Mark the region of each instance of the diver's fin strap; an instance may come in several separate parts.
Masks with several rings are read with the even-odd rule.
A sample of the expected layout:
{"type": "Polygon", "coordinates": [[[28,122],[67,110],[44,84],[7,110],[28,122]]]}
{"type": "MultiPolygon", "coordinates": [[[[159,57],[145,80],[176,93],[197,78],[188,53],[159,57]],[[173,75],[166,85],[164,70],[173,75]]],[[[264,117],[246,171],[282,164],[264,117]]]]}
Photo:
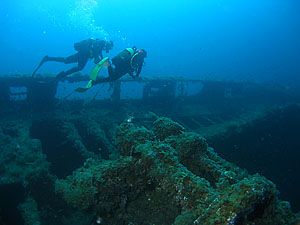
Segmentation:
{"type": "Polygon", "coordinates": [[[93,80],[90,80],[87,85],[87,86],[83,88],[81,87],[76,88],[75,91],[80,92],[85,92],[86,91],[93,86],[93,80]]]}

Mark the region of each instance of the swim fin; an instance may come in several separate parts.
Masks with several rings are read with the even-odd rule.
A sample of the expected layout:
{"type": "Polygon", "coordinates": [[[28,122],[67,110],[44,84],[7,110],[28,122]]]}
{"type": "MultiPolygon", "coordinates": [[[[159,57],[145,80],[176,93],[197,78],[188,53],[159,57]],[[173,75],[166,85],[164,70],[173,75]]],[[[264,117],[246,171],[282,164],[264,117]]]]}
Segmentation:
{"type": "Polygon", "coordinates": [[[96,65],[95,66],[92,70],[90,74],[90,80],[87,85],[87,86],[83,88],[81,87],[76,88],[75,91],[80,92],[84,92],[86,91],[93,86],[93,81],[96,81],[97,77],[99,72],[103,66],[107,61],[109,58],[107,57],[105,58],[104,58],[96,65]]]}
{"type": "Polygon", "coordinates": [[[75,91],[80,92],[84,92],[88,90],[88,89],[92,87],[93,83],[92,85],[93,80],[90,80],[87,85],[87,86],[83,88],[81,87],[76,88],[75,91]]]}
{"type": "Polygon", "coordinates": [[[105,63],[105,62],[110,58],[106,57],[102,59],[92,70],[90,74],[90,79],[94,81],[95,81],[97,77],[99,72],[105,63]]]}
{"type": "Polygon", "coordinates": [[[44,57],[43,58],[38,66],[34,71],[32,74],[32,77],[34,77],[34,76],[40,67],[47,61],[48,61],[48,58],[50,57],[46,56],[44,57]]]}

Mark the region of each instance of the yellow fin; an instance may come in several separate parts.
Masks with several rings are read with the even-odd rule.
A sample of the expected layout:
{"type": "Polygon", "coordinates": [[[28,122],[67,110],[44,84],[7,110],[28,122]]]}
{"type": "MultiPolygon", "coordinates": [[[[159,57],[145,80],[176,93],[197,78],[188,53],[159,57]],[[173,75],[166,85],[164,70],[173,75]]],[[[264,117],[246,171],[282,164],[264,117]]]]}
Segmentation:
{"type": "Polygon", "coordinates": [[[81,87],[76,88],[75,91],[80,92],[85,92],[86,91],[93,86],[92,84],[93,80],[90,80],[87,85],[87,86],[83,88],[81,87]]]}
{"type": "Polygon", "coordinates": [[[97,77],[99,72],[105,63],[109,58],[107,57],[105,58],[104,58],[97,64],[95,66],[92,70],[90,74],[90,79],[94,81],[95,81],[97,77]]]}

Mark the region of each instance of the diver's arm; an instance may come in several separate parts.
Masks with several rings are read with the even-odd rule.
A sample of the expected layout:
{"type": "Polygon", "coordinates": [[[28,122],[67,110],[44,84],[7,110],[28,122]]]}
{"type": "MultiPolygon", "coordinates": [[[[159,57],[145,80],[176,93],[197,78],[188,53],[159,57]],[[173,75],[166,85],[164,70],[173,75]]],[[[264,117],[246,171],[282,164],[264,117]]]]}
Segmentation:
{"type": "Polygon", "coordinates": [[[143,66],[139,66],[137,69],[137,70],[130,72],[127,73],[131,76],[131,77],[135,79],[138,78],[140,73],[141,73],[142,67],[143,66]],[[135,75],[134,73],[135,71],[135,75]]]}
{"type": "Polygon", "coordinates": [[[135,76],[136,78],[139,77],[140,74],[142,70],[143,64],[141,64],[137,69],[136,75],[135,76]]]}

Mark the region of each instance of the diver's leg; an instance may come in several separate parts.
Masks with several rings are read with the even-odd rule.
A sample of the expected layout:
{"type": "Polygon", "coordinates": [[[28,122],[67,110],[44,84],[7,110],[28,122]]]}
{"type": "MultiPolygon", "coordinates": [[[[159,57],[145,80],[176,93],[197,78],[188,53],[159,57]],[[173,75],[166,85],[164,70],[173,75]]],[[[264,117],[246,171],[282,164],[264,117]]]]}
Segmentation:
{"type": "Polygon", "coordinates": [[[111,82],[112,80],[111,81],[110,77],[100,77],[102,78],[97,78],[96,81],[93,81],[93,85],[101,83],[111,82]]]}
{"type": "Polygon", "coordinates": [[[61,57],[52,57],[47,56],[43,57],[43,58],[38,66],[34,71],[32,74],[32,78],[38,70],[45,62],[49,61],[64,62],[65,60],[65,58],[61,57]]]}
{"type": "MultiPolygon", "coordinates": [[[[80,57],[79,53],[75,53],[77,54],[74,54],[65,58],[63,57],[56,57],[44,56],[39,65],[35,70],[32,75],[32,77],[34,76],[37,71],[44,63],[49,61],[60,62],[67,64],[71,63],[75,63],[80,61],[80,57]]],[[[63,71],[60,73],[62,77],[64,73],[63,71]]],[[[78,71],[73,71],[76,72],[78,71]]]]}
{"type": "Polygon", "coordinates": [[[81,71],[85,66],[87,64],[88,60],[88,58],[84,58],[74,57],[76,54],[72,56],[71,56],[67,58],[66,57],[65,64],[74,62],[75,59],[79,59],[78,64],[77,66],[70,69],[65,72],[63,71],[59,73],[56,77],[59,78],[65,77],[73,73],[81,71]]]}
{"type": "Polygon", "coordinates": [[[61,62],[66,64],[79,62],[79,54],[77,53],[70,56],[66,57],[53,57],[45,56],[41,62],[42,63],[49,61],[61,62]]]}
{"type": "Polygon", "coordinates": [[[84,67],[85,66],[78,66],[80,65],[77,66],[70,69],[65,72],[66,71],[62,71],[55,77],[60,78],[65,77],[73,73],[81,71],[84,67]]]}
{"type": "Polygon", "coordinates": [[[121,77],[122,77],[121,73],[122,74],[121,70],[120,72],[117,67],[114,67],[110,65],[109,67],[108,65],[108,72],[110,80],[110,81],[114,81],[120,78],[121,77]]]}
{"type": "Polygon", "coordinates": [[[65,58],[63,57],[53,57],[45,56],[42,60],[41,62],[44,63],[50,61],[60,62],[64,63],[65,62],[65,58]]]}
{"type": "Polygon", "coordinates": [[[94,82],[93,80],[93,85],[98,84],[109,82],[113,81],[112,78],[113,77],[112,74],[114,73],[114,69],[111,65],[109,61],[106,61],[105,65],[107,66],[108,73],[108,77],[97,77],[97,78],[94,82]]]}
{"type": "Polygon", "coordinates": [[[109,77],[111,81],[113,81],[117,80],[122,77],[122,76],[126,74],[127,73],[119,69],[119,67],[112,68],[114,67],[110,66],[108,68],[109,77]]]}
{"type": "Polygon", "coordinates": [[[114,69],[109,62],[107,69],[108,67],[108,72],[109,76],[107,77],[99,77],[95,80],[97,81],[93,81],[93,85],[101,83],[109,82],[113,81],[113,79],[114,69]]]}
{"type": "Polygon", "coordinates": [[[93,81],[93,85],[101,83],[110,82],[116,81],[117,80],[121,77],[123,76],[122,73],[115,68],[110,65],[109,67],[108,65],[108,70],[109,76],[104,78],[103,77],[101,78],[97,78],[97,80],[95,81],[93,81]]]}
{"type": "Polygon", "coordinates": [[[79,52],[77,53],[72,55],[65,58],[64,57],[64,61],[62,61],[66,64],[74,63],[82,61],[81,57],[80,56],[79,52]]]}

